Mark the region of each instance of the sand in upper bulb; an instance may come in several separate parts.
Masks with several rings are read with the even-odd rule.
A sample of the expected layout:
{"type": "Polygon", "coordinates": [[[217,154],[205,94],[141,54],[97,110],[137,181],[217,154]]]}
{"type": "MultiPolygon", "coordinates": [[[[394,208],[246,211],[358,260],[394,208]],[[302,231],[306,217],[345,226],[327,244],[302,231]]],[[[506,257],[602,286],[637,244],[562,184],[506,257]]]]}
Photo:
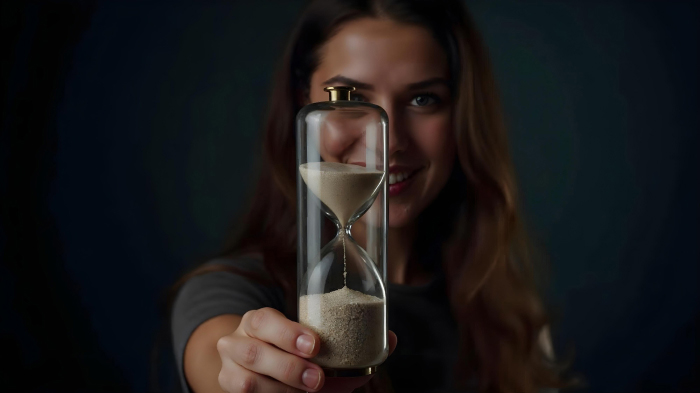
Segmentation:
{"type": "Polygon", "coordinates": [[[311,328],[318,333],[321,339],[321,350],[313,360],[323,367],[343,368],[364,367],[379,364],[386,357],[384,342],[384,303],[382,299],[353,290],[347,287],[346,277],[347,273],[345,246],[345,228],[348,221],[369,199],[380,185],[384,175],[382,171],[372,170],[356,165],[337,163],[318,162],[299,165],[299,171],[308,188],[329,208],[338,219],[340,224],[340,235],[343,242],[344,288],[324,294],[316,294],[301,296],[299,303],[299,319],[300,323],[311,328]]]}
{"type": "Polygon", "coordinates": [[[302,177],[307,186],[334,214],[338,219],[342,228],[346,226],[347,222],[372,195],[380,184],[384,174],[383,171],[368,169],[359,165],[326,162],[300,164],[299,170],[302,177]]]}
{"type": "Polygon", "coordinates": [[[385,172],[356,165],[330,162],[314,162],[300,165],[299,170],[302,177],[307,186],[333,213],[338,219],[341,226],[340,235],[343,243],[344,265],[344,284],[347,273],[345,257],[345,228],[348,221],[369,199],[375,193],[383,178],[385,172]]]}

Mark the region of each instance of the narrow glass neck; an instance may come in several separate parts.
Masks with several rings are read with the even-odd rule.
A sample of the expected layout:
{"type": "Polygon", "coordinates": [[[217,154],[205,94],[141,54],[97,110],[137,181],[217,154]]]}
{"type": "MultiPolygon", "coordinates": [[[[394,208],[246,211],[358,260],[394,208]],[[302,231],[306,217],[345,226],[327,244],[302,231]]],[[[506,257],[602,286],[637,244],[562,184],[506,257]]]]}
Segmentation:
{"type": "Polygon", "coordinates": [[[349,223],[351,224],[345,224],[347,225],[343,226],[340,224],[337,225],[340,233],[342,234],[343,232],[349,236],[351,236],[351,228],[353,223],[349,223]]]}

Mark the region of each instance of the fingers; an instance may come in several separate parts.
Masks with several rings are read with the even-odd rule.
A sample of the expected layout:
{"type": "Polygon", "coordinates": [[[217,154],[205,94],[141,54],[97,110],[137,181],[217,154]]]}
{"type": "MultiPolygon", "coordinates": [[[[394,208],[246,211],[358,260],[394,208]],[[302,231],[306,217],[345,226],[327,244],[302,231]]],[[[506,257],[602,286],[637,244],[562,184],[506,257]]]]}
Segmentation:
{"type": "Polygon", "coordinates": [[[320,389],[324,382],[324,373],[320,367],[304,359],[277,348],[258,339],[247,337],[240,337],[232,338],[228,336],[219,340],[218,348],[222,358],[233,362],[254,373],[269,376],[282,383],[306,391],[314,392],[320,389]]]}
{"type": "Polygon", "coordinates": [[[227,365],[225,363],[219,375],[219,383],[221,388],[228,393],[301,393],[307,391],[297,389],[267,377],[255,373],[240,366],[229,360],[227,365]]]}
{"type": "Polygon", "coordinates": [[[283,350],[290,353],[307,358],[311,358],[318,353],[320,346],[320,340],[316,333],[295,322],[289,320],[280,312],[271,308],[264,308],[262,309],[250,311],[245,314],[241,322],[241,326],[246,335],[274,345],[283,350]]]}

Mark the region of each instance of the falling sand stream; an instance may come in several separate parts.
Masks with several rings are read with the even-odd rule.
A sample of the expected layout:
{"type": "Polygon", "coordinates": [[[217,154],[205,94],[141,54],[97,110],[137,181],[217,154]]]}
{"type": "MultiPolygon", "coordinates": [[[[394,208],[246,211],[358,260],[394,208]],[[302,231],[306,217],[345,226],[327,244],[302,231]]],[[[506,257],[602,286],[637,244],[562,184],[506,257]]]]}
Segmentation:
{"type": "Polygon", "coordinates": [[[384,301],[377,297],[347,288],[347,268],[345,236],[347,223],[373,195],[383,179],[384,172],[350,164],[323,162],[301,164],[299,168],[300,174],[310,191],[315,195],[333,212],[340,224],[340,234],[343,244],[343,269],[344,284],[343,288],[328,293],[305,295],[299,299],[299,322],[317,331],[321,339],[321,348],[314,360],[320,365],[325,367],[348,368],[372,365],[381,355],[383,348],[383,323],[384,301]]]}

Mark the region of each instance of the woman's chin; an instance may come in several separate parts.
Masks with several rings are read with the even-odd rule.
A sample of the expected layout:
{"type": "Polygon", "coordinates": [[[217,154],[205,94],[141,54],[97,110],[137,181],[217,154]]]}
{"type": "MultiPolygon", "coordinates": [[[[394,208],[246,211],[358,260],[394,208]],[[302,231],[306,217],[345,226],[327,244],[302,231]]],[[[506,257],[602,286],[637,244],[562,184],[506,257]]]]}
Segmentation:
{"type": "Polygon", "coordinates": [[[388,227],[391,229],[399,229],[408,226],[414,222],[415,216],[410,206],[402,204],[400,205],[393,205],[389,202],[388,215],[388,227]]]}

